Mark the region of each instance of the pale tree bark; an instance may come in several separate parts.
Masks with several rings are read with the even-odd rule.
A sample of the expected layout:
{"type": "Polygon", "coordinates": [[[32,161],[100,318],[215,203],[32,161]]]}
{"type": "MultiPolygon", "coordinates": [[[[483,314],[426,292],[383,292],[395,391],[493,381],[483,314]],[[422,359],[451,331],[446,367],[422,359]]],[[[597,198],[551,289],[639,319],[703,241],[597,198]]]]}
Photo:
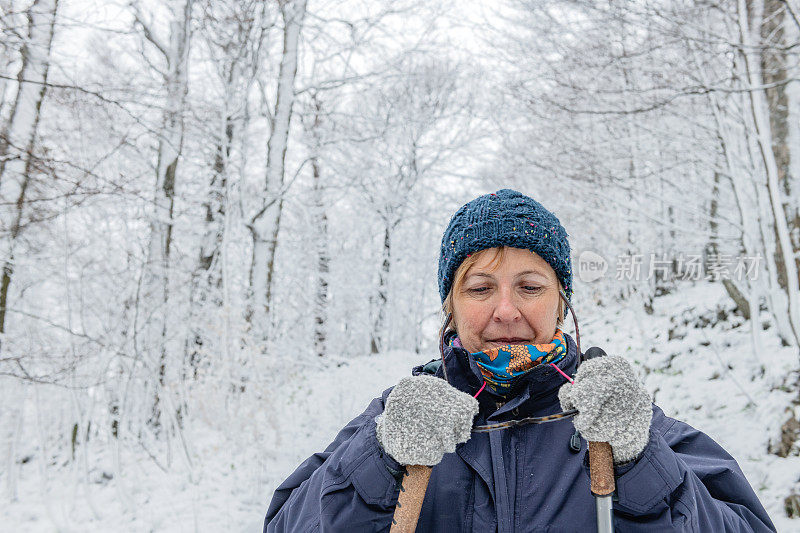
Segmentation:
{"type": "Polygon", "coordinates": [[[328,335],[327,330],[329,286],[330,256],[328,245],[328,221],[325,204],[324,189],[321,183],[321,171],[318,158],[313,158],[312,163],[312,169],[314,182],[312,193],[314,212],[315,228],[317,232],[316,245],[316,255],[317,281],[314,299],[314,352],[321,357],[327,354],[328,335]]]}
{"type": "MultiPolygon", "coordinates": [[[[627,140],[622,142],[627,153],[628,201],[628,206],[635,206],[640,195],[640,191],[643,181],[640,177],[642,172],[641,141],[641,134],[638,119],[632,111],[637,107],[637,91],[635,78],[626,66],[622,66],[623,88],[626,95],[624,99],[625,113],[625,127],[627,140]]],[[[652,305],[656,287],[662,283],[660,271],[656,271],[654,279],[646,279],[647,285],[641,285],[642,292],[641,296],[645,304],[644,309],[648,314],[652,314],[652,305]]],[[[631,229],[633,224],[629,227],[628,234],[629,254],[642,254],[641,246],[635,233],[631,229]]],[[[630,30],[626,25],[622,16],[617,31],[620,36],[620,43],[623,58],[628,54],[625,43],[626,35],[630,30]]],[[[628,209],[628,221],[636,221],[636,226],[647,227],[637,210],[628,209]]],[[[659,201],[659,208],[663,218],[664,202],[659,201]]],[[[640,289],[634,286],[627,289],[636,291],[640,289]]]]}
{"type": "MultiPolygon", "coordinates": [[[[793,336],[789,317],[786,311],[787,301],[785,293],[781,290],[778,280],[777,250],[776,235],[771,219],[766,180],[767,180],[762,153],[757,138],[756,126],[752,110],[752,98],[746,91],[741,91],[736,101],[737,111],[736,124],[741,130],[739,135],[742,139],[740,150],[732,153],[746,154],[747,163],[740,163],[744,168],[742,196],[739,200],[740,210],[748,214],[748,219],[754,219],[758,232],[756,238],[763,257],[766,276],[762,283],[764,299],[770,314],[775,321],[776,333],[784,345],[791,344],[793,336]]],[[[735,70],[739,78],[746,86],[749,82],[745,58],[740,54],[736,60],[735,70]]]]}
{"type": "MultiPolygon", "coordinates": [[[[51,49],[58,6],[57,0],[35,0],[27,12],[28,29],[26,41],[21,50],[21,65],[18,74],[18,89],[8,121],[3,125],[0,137],[0,200],[2,207],[0,222],[3,235],[0,259],[3,263],[0,285],[0,337],[6,333],[7,310],[10,305],[10,288],[13,277],[17,241],[24,225],[26,213],[26,192],[36,172],[36,153],[37,134],[41,113],[41,107],[45,97],[51,49]]],[[[6,490],[10,500],[16,500],[20,464],[17,459],[17,449],[25,422],[24,409],[27,398],[27,388],[25,384],[12,383],[9,389],[10,396],[16,404],[11,411],[4,430],[6,434],[6,490]]]]}
{"type": "Polygon", "coordinates": [[[322,141],[321,129],[323,104],[315,92],[312,96],[311,123],[305,127],[310,143],[309,149],[312,172],[312,188],[311,193],[313,226],[315,230],[315,242],[316,284],[314,294],[313,324],[314,352],[321,358],[327,354],[328,333],[327,329],[329,288],[330,256],[328,241],[328,218],[326,210],[325,193],[326,188],[322,175],[321,161],[322,141]]]}
{"type": "Polygon", "coordinates": [[[153,210],[150,221],[150,231],[147,261],[143,285],[140,314],[148,317],[142,329],[142,336],[138,343],[137,354],[143,353],[153,368],[157,382],[153,394],[149,423],[156,429],[162,426],[161,397],[168,369],[167,331],[169,324],[168,308],[169,296],[169,271],[173,224],[173,214],[178,163],[183,149],[185,100],[188,89],[188,70],[193,0],[181,0],[171,4],[173,19],[169,25],[169,39],[167,45],[159,39],[155,30],[149,26],[137,9],[136,22],[142,29],[145,36],[162,55],[167,67],[164,77],[165,100],[158,143],[153,210]]]}
{"type": "MultiPolygon", "coordinates": [[[[790,234],[796,264],[800,272],[800,66],[796,53],[792,62],[786,61],[786,78],[785,93],[787,109],[787,143],[789,154],[788,168],[783,181],[785,196],[787,200],[786,208],[790,234]]],[[[796,10],[791,18],[785,22],[785,43],[797,43],[800,39],[800,20],[795,20],[796,10]]]]}
{"type": "Polygon", "coordinates": [[[229,173],[229,160],[234,131],[233,117],[226,112],[222,122],[222,131],[215,149],[214,163],[211,169],[208,190],[208,195],[203,205],[205,213],[205,230],[199,254],[198,267],[212,277],[211,284],[219,288],[222,282],[221,275],[219,268],[216,264],[219,256],[222,242],[223,224],[226,214],[226,192],[228,187],[229,173]]]}
{"type": "Polygon", "coordinates": [[[261,206],[249,223],[253,243],[250,276],[250,308],[247,313],[247,320],[261,329],[262,334],[266,337],[272,296],[272,285],[275,269],[275,260],[285,184],[285,162],[295,94],[294,85],[297,71],[298,45],[306,9],[306,0],[282,0],[280,4],[283,23],[283,51],[279,71],[277,92],[271,124],[271,130],[267,148],[267,168],[261,206]]]}
{"type": "MultiPolygon", "coordinates": [[[[787,36],[797,36],[797,25],[787,17],[786,4],[778,0],[765,0],[763,7],[764,13],[760,39],[762,44],[760,56],[761,60],[760,65],[765,86],[764,92],[768,107],[770,128],[772,133],[772,147],[777,169],[777,181],[781,192],[788,232],[790,247],[787,251],[781,244],[776,251],[776,264],[778,268],[778,283],[784,291],[789,290],[785,264],[794,258],[795,268],[800,267],[800,230],[798,226],[798,199],[792,197],[799,192],[794,184],[797,175],[793,173],[792,148],[790,141],[790,115],[794,115],[790,106],[789,97],[797,98],[795,87],[790,87],[788,71],[796,60],[796,54],[791,54],[787,51],[795,41],[788,41],[787,36]],[[784,254],[789,256],[784,260],[784,254]]],[[[795,135],[799,126],[793,123],[795,135]]],[[[795,158],[799,155],[795,146],[795,158]]],[[[797,86],[796,80],[791,85],[797,86]]],[[[779,234],[776,238],[780,244],[779,234]]]]}
{"type": "Polygon", "coordinates": [[[209,180],[207,197],[203,204],[205,215],[205,224],[198,262],[198,270],[208,274],[212,285],[220,286],[222,273],[219,262],[223,238],[224,221],[227,214],[227,191],[233,171],[231,157],[235,137],[248,127],[249,115],[246,109],[249,96],[262,60],[263,48],[267,45],[265,37],[273,23],[268,20],[266,4],[258,0],[222,2],[211,0],[206,0],[201,31],[211,52],[211,59],[218,73],[221,92],[221,109],[217,118],[218,128],[215,138],[215,149],[209,180]]]}
{"type": "Polygon", "coordinates": [[[750,89],[748,95],[755,131],[755,137],[766,174],[766,181],[769,204],[770,224],[775,234],[777,247],[775,262],[777,269],[785,273],[785,288],[783,294],[784,308],[775,311],[787,313],[794,345],[800,347],[800,285],[797,266],[791,252],[792,248],[786,216],[784,192],[780,184],[778,161],[773,150],[773,139],[768,102],[764,84],[764,78],[757,46],[760,41],[760,31],[764,15],[764,2],[760,0],[750,2],[739,0],[737,12],[740,33],[743,46],[742,53],[750,89]]]}
{"type": "MultiPolygon", "coordinates": [[[[748,154],[746,146],[742,146],[741,135],[737,135],[732,124],[727,120],[716,94],[709,93],[715,120],[717,134],[724,160],[725,173],[733,191],[741,225],[740,236],[741,247],[746,257],[754,257],[765,254],[760,244],[759,227],[756,210],[752,209],[749,199],[755,194],[753,184],[746,169],[733,157],[732,153],[748,154]]],[[[759,304],[763,280],[753,279],[744,280],[747,295],[743,297],[737,286],[728,279],[724,285],[730,296],[741,306],[743,317],[751,319],[751,342],[754,355],[758,354],[761,343],[760,336],[761,326],[759,318],[759,304]]],[[[715,192],[719,193],[716,184],[720,171],[715,171],[715,192]]],[[[715,193],[714,202],[719,197],[715,193]]],[[[713,212],[711,217],[715,217],[717,213],[713,212]]]]}
{"type": "Polygon", "coordinates": [[[21,51],[21,66],[18,76],[18,89],[9,121],[4,125],[0,141],[0,200],[3,206],[0,222],[5,237],[2,242],[2,279],[0,283],[0,335],[6,332],[6,312],[9,306],[9,290],[14,271],[15,246],[24,222],[27,189],[35,169],[36,160],[34,155],[42,102],[45,98],[47,77],[50,63],[50,54],[58,5],[57,0],[36,0],[28,11],[28,38],[21,51]]]}
{"type": "Polygon", "coordinates": [[[184,372],[196,377],[199,368],[208,357],[224,357],[232,390],[243,386],[242,363],[235,360],[231,348],[230,280],[228,254],[232,228],[240,223],[241,210],[232,196],[244,181],[248,140],[246,133],[250,124],[250,97],[269,48],[268,37],[275,24],[273,7],[260,0],[204,0],[201,4],[196,39],[202,40],[209,55],[209,66],[216,74],[216,92],[208,104],[215,110],[210,121],[215,127],[211,136],[215,146],[212,159],[209,163],[209,174],[206,195],[202,207],[205,214],[196,265],[192,277],[188,326],[184,341],[184,372]],[[209,324],[220,324],[220,318],[224,325],[222,335],[215,326],[210,332],[209,324]]]}
{"type": "Polygon", "coordinates": [[[391,277],[392,255],[392,237],[399,220],[384,219],[383,245],[381,249],[381,263],[375,300],[374,318],[370,343],[370,352],[375,355],[387,348],[389,333],[387,326],[387,315],[389,300],[389,284],[391,277]]]}
{"type": "MultiPolygon", "coordinates": [[[[740,244],[746,258],[764,254],[759,233],[758,211],[753,209],[749,199],[756,195],[756,185],[751,178],[754,169],[752,163],[745,168],[744,162],[736,158],[733,154],[749,154],[742,132],[742,109],[737,109],[729,96],[727,102],[718,92],[710,91],[706,94],[714,121],[713,125],[722,159],[714,173],[714,186],[712,191],[710,220],[711,239],[709,245],[709,253],[719,253],[716,238],[718,234],[717,212],[720,189],[720,179],[724,173],[733,193],[740,223],[740,244]]],[[[763,279],[744,279],[741,287],[731,280],[723,280],[723,284],[730,297],[737,303],[744,318],[750,319],[751,347],[756,358],[761,344],[761,326],[759,318],[759,303],[763,293],[762,289],[763,279]]],[[[688,43],[693,65],[704,86],[712,86],[708,74],[693,43],[688,43]]],[[[732,64],[729,69],[736,70],[736,65],[732,64]]]]}
{"type": "MultiPolygon", "coordinates": [[[[774,218],[774,232],[769,235],[775,242],[773,257],[776,273],[773,280],[775,288],[785,292],[776,299],[779,306],[775,311],[787,315],[795,347],[800,347],[800,296],[798,276],[800,253],[798,226],[796,172],[800,169],[796,158],[800,153],[796,144],[800,139],[798,135],[798,83],[787,81],[797,76],[796,55],[790,60],[789,52],[798,39],[797,20],[794,12],[789,22],[786,11],[790,4],[773,0],[745,1],[740,0],[738,4],[739,22],[751,86],[767,87],[750,92],[751,107],[759,143],[765,162],[771,212],[774,218]]],[[[769,451],[782,457],[797,454],[796,449],[800,416],[797,398],[786,409],[789,415],[782,426],[778,440],[770,442],[769,451]]],[[[786,511],[800,509],[800,496],[793,491],[783,500],[786,511]]]]}
{"type": "Polygon", "coordinates": [[[196,306],[201,310],[210,301],[216,308],[224,305],[223,285],[225,272],[222,263],[223,244],[229,207],[228,203],[230,174],[229,162],[234,132],[233,117],[229,114],[227,105],[221,121],[221,129],[214,155],[214,161],[210,171],[208,190],[206,199],[203,203],[204,217],[204,229],[196,268],[193,274],[190,303],[190,333],[185,340],[185,348],[189,369],[195,379],[203,356],[202,352],[206,339],[203,325],[195,322],[194,311],[196,306]]]}

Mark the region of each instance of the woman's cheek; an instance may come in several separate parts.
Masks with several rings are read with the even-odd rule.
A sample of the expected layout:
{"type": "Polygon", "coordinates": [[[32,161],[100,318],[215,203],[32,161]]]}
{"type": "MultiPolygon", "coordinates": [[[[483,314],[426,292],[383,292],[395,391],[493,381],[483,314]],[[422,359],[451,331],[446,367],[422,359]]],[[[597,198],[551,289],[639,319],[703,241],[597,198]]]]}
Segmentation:
{"type": "Polygon", "coordinates": [[[480,309],[472,308],[466,310],[464,323],[470,332],[479,336],[485,326],[485,313],[482,313],[480,309]]]}

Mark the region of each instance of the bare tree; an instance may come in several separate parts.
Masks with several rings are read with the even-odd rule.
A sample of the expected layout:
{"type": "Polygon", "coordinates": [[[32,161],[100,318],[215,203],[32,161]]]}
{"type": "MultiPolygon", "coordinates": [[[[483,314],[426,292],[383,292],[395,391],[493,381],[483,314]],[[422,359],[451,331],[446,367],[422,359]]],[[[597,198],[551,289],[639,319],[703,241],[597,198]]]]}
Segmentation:
{"type": "Polygon", "coordinates": [[[189,56],[193,0],[176,0],[168,5],[172,18],[169,23],[168,41],[163,39],[137,3],[132,3],[136,24],[143,36],[160,57],[165,67],[162,77],[164,94],[163,109],[158,136],[155,171],[155,181],[147,260],[140,298],[137,302],[137,315],[144,317],[143,332],[136,344],[137,356],[146,358],[151,366],[150,370],[156,373],[149,424],[158,429],[163,424],[161,400],[168,364],[167,332],[169,321],[169,274],[171,250],[173,238],[173,222],[178,165],[183,150],[185,105],[188,88],[189,56]]]}
{"type": "Polygon", "coordinates": [[[0,334],[5,333],[7,309],[9,305],[9,290],[14,270],[15,244],[23,226],[26,206],[26,191],[36,170],[36,140],[41,108],[46,92],[51,48],[58,5],[57,0],[36,0],[28,11],[28,38],[22,48],[17,92],[10,118],[4,125],[0,139],[0,197],[4,205],[2,212],[3,258],[2,280],[0,284],[0,334]]]}
{"type": "Polygon", "coordinates": [[[773,261],[783,291],[774,294],[780,296],[779,308],[775,312],[787,314],[795,345],[800,347],[800,279],[789,232],[784,196],[785,187],[781,187],[779,161],[784,170],[788,168],[788,149],[783,125],[787,106],[775,105],[771,118],[761,58],[757,51],[765,15],[763,1],[747,2],[740,0],[737,6],[738,20],[742,45],[743,65],[750,87],[748,94],[755,135],[766,176],[766,189],[769,202],[768,223],[774,233],[774,239],[770,239],[775,245],[774,252],[766,259],[773,261]],[[777,138],[773,136],[772,123],[778,127],[777,138]]]}
{"type": "Polygon", "coordinates": [[[275,270],[275,254],[277,246],[285,185],[285,163],[295,95],[295,79],[297,72],[299,42],[306,10],[306,0],[282,0],[280,4],[283,27],[283,48],[278,76],[278,84],[273,113],[270,119],[270,133],[267,145],[267,167],[260,206],[249,222],[249,226],[253,241],[250,275],[251,309],[248,313],[248,321],[266,327],[270,309],[272,282],[275,270]]]}
{"type": "Polygon", "coordinates": [[[370,351],[377,353],[387,348],[391,335],[387,319],[390,297],[395,232],[414,206],[416,188],[423,182],[429,183],[444,172],[444,167],[453,163],[453,156],[463,151],[475,135],[469,114],[472,96],[462,82],[465,78],[463,67],[453,62],[412,56],[400,61],[390,75],[396,82],[370,85],[352,97],[352,107],[346,115],[350,129],[349,142],[342,143],[338,164],[341,172],[346,172],[380,222],[375,237],[379,240],[380,259],[375,293],[372,298],[372,328],[370,336],[370,351]]]}
{"type": "MultiPolygon", "coordinates": [[[[200,126],[202,133],[212,138],[214,147],[208,164],[209,178],[202,206],[204,217],[198,260],[192,277],[191,332],[186,341],[189,365],[195,377],[204,354],[220,345],[208,333],[209,321],[200,316],[209,306],[230,309],[231,282],[229,278],[229,259],[226,253],[233,224],[241,224],[241,214],[232,192],[239,190],[244,179],[247,165],[247,140],[246,132],[252,121],[251,101],[259,73],[268,59],[269,39],[275,24],[275,14],[266,3],[258,1],[207,2],[202,4],[203,9],[199,33],[208,54],[208,69],[214,74],[216,82],[213,97],[205,106],[213,118],[208,126],[204,123],[200,126]]],[[[233,357],[230,351],[230,313],[226,312],[223,345],[222,351],[227,359],[233,357]]]]}
{"type": "Polygon", "coordinates": [[[316,91],[310,91],[310,112],[303,113],[303,123],[308,146],[312,177],[311,196],[312,223],[315,230],[315,252],[316,272],[315,293],[313,297],[313,328],[314,350],[317,356],[322,357],[327,354],[328,336],[327,331],[330,265],[329,236],[328,216],[326,210],[326,181],[323,175],[323,146],[326,142],[323,123],[327,118],[321,95],[316,91]]]}
{"type": "MultiPolygon", "coordinates": [[[[17,79],[18,84],[17,91],[8,121],[4,123],[0,135],[0,200],[2,204],[0,219],[2,226],[2,277],[0,283],[0,337],[6,333],[7,321],[7,311],[10,306],[10,288],[14,272],[18,240],[27,221],[27,190],[41,169],[37,163],[37,154],[41,153],[37,144],[38,126],[40,121],[42,104],[46,96],[47,80],[50,64],[50,57],[58,6],[57,0],[36,0],[27,11],[27,37],[21,49],[21,64],[17,79]]],[[[19,467],[16,448],[23,423],[24,404],[28,393],[22,393],[10,418],[6,471],[7,475],[7,491],[12,500],[16,499],[19,467]]],[[[21,367],[22,363],[19,358],[13,356],[11,360],[21,367]]],[[[6,358],[0,357],[0,363],[6,358]]]]}

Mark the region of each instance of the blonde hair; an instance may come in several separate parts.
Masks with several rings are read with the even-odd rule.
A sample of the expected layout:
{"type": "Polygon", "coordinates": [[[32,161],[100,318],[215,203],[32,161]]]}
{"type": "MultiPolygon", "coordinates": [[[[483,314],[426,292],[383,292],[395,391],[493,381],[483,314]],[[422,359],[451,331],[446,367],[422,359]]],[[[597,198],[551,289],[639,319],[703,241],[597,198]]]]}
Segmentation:
{"type": "MultiPolygon", "coordinates": [[[[505,246],[484,249],[469,255],[464,259],[455,272],[452,285],[442,305],[443,321],[442,329],[445,327],[444,320],[453,313],[453,295],[460,290],[465,280],[468,270],[484,256],[488,253],[495,253],[489,262],[490,271],[494,271],[501,263],[505,256],[505,246]]],[[[563,299],[559,296],[558,310],[557,327],[561,328],[565,315],[566,305],[563,299]]],[[[447,331],[455,331],[454,321],[452,319],[447,327],[447,331]]],[[[558,279],[558,285],[559,291],[563,291],[562,283],[558,279]]],[[[446,333],[446,331],[440,331],[440,333],[446,333]]]]}

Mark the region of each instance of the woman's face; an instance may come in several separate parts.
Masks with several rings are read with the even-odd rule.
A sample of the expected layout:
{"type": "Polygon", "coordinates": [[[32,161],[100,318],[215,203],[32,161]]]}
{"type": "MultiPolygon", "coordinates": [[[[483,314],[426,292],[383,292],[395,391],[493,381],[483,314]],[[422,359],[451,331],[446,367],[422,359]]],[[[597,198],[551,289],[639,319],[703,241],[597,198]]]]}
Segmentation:
{"type": "Polygon", "coordinates": [[[559,285],[557,277],[550,265],[534,252],[524,249],[506,247],[503,259],[497,264],[493,248],[482,254],[466,273],[463,283],[453,295],[453,320],[462,346],[471,353],[509,344],[537,344],[550,342],[555,334],[559,300],[559,285]]]}

